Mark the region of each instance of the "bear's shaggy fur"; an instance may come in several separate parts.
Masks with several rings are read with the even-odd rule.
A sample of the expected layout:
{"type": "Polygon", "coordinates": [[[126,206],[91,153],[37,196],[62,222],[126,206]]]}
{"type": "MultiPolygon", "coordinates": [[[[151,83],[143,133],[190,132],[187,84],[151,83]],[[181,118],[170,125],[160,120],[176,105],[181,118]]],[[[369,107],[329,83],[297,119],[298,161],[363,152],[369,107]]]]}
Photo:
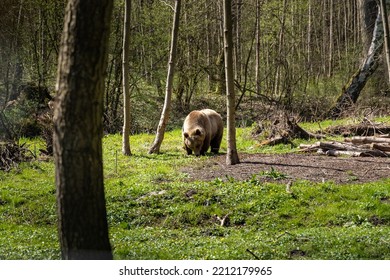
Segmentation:
{"type": "Polygon", "coordinates": [[[218,154],[223,134],[223,122],[221,117],[216,111],[209,109],[204,109],[202,110],[197,110],[193,111],[185,118],[182,130],[183,141],[185,150],[186,150],[188,155],[191,155],[193,151],[196,156],[205,155],[211,145],[211,152],[218,154]]]}

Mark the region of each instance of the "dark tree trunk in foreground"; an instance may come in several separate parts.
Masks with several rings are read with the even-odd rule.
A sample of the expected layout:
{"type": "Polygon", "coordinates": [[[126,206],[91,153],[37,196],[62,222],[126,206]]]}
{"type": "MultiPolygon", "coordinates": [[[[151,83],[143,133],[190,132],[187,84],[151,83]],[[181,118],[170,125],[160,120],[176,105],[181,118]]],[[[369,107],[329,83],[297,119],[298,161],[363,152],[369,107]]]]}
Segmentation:
{"type": "Polygon", "coordinates": [[[227,105],[227,150],[226,163],[229,165],[239,164],[239,159],[236,147],[236,140],[235,117],[235,99],[234,84],[233,61],[233,54],[232,23],[231,0],[224,0],[224,10],[223,8],[224,14],[223,18],[224,20],[224,45],[225,69],[226,83],[227,105]]]}
{"type": "Polygon", "coordinates": [[[91,0],[70,0],[66,9],[66,13],[59,57],[59,66],[57,80],[57,89],[58,93],[54,118],[54,151],[56,171],[57,199],[59,219],[59,233],[61,249],[63,259],[112,259],[112,254],[108,236],[108,228],[106,214],[103,178],[102,149],[102,125],[104,82],[105,71],[107,63],[109,28],[113,4],[113,0],[103,0],[99,1],[91,0]]]}
{"type": "MultiPolygon", "coordinates": [[[[333,118],[337,118],[341,117],[343,112],[357,102],[358,98],[360,95],[361,91],[364,87],[369,79],[378,67],[380,56],[382,52],[384,43],[384,28],[381,14],[381,10],[378,6],[378,11],[374,29],[372,36],[371,44],[366,57],[362,65],[355,73],[349,81],[343,88],[343,91],[341,95],[338,99],[335,106],[332,108],[328,114],[328,117],[333,118]]],[[[390,1],[388,0],[386,2],[387,6],[390,1]]]]}
{"type": "Polygon", "coordinates": [[[166,85],[164,106],[162,112],[157,130],[156,135],[154,142],[149,150],[149,154],[155,153],[159,153],[160,149],[164,136],[166,126],[168,122],[171,108],[171,99],[173,86],[174,70],[175,65],[176,61],[177,45],[179,28],[180,10],[181,6],[181,0],[176,0],[175,5],[173,25],[171,39],[171,45],[166,85]]]}

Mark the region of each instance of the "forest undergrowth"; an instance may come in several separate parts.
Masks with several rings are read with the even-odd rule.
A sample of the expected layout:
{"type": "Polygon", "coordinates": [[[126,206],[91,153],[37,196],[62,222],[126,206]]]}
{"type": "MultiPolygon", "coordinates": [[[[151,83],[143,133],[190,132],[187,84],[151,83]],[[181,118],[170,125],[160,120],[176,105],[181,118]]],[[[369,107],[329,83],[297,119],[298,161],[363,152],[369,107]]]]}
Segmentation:
{"type": "MultiPolygon", "coordinates": [[[[191,177],[182,169],[187,167],[213,169],[213,158],[211,154],[200,158],[185,156],[182,147],[180,128],[167,132],[159,155],[150,155],[146,153],[153,140],[153,134],[139,134],[131,136],[132,156],[128,157],[121,155],[121,136],[117,134],[104,136],[104,167],[107,214],[110,230],[110,239],[115,259],[340,259],[390,259],[390,177],[364,183],[354,180],[341,184],[329,180],[318,182],[295,180],[290,190],[286,186],[286,174],[276,167],[257,170],[249,179],[239,180],[229,176],[222,178],[217,177],[206,181],[191,177]]],[[[45,157],[21,165],[8,172],[0,172],[0,259],[60,259],[60,252],[58,239],[53,159],[45,157]]],[[[290,144],[259,148],[257,140],[251,137],[251,127],[237,129],[239,154],[281,154],[295,151],[290,144]]],[[[45,144],[41,139],[20,139],[34,152],[45,144]]],[[[304,123],[303,127],[310,131],[317,131],[319,123],[304,123]]],[[[227,151],[224,139],[221,150],[222,154],[227,151]]],[[[336,123],[324,123],[319,124],[324,128],[336,123]]],[[[390,121],[386,118],[379,121],[390,121]]]]}

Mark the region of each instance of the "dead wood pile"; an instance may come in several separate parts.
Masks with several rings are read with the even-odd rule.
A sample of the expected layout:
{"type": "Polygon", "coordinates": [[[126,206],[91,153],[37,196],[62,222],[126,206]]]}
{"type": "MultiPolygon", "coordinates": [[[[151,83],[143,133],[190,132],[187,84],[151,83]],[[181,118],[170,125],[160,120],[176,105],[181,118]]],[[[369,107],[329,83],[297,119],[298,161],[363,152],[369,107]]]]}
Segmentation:
{"type": "Polygon", "coordinates": [[[302,152],[317,152],[318,154],[322,154],[330,156],[338,156],[345,155],[357,157],[390,157],[390,135],[380,135],[378,136],[356,136],[351,138],[347,138],[342,142],[335,141],[323,142],[317,142],[314,144],[301,144],[300,148],[302,152]]]}
{"type": "Polygon", "coordinates": [[[362,122],[357,124],[349,125],[342,125],[334,126],[327,128],[324,132],[329,135],[340,135],[345,137],[360,136],[370,136],[386,134],[390,134],[390,126],[382,123],[375,123],[366,118],[364,118],[362,122]]]}
{"type": "Polygon", "coordinates": [[[0,170],[6,171],[10,171],[13,168],[17,167],[19,163],[29,161],[33,158],[32,154],[28,149],[24,147],[24,143],[23,145],[19,145],[11,142],[0,142],[0,170]]]}
{"type": "Polygon", "coordinates": [[[285,114],[279,116],[271,122],[271,120],[260,122],[252,133],[254,137],[265,136],[266,140],[261,141],[257,146],[271,145],[292,143],[291,140],[299,138],[304,140],[315,139],[323,139],[330,135],[341,135],[345,137],[344,142],[336,141],[321,141],[314,144],[301,144],[299,147],[301,152],[316,152],[320,154],[335,156],[345,155],[352,156],[390,157],[390,126],[380,123],[375,123],[366,118],[359,124],[353,125],[331,127],[316,134],[308,132],[301,128],[294,119],[285,114]]]}
{"type": "Polygon", "coordinates": [[[296,120],[285,115],[284,116],[280,116],[273,120],[265,121],[258,123],[253,132],[252,130],[252,134],[254,138],[258,138],[261,136],[267,138],[261,142],[257,145],[259,146],[283,144],[292,144],[291,140],[296,139],[302,139],[306,140],[313,139],[320,139],[324,137],[324,136],[318,134],[314,134],[305,130],[299,126],[296,120]]]}

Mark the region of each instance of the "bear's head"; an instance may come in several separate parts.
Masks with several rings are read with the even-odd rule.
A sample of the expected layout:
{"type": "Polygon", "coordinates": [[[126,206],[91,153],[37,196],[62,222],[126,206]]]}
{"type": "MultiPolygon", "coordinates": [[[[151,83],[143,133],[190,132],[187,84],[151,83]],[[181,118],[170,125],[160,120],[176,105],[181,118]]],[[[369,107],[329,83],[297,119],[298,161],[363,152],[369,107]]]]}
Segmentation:
{"type": "Polygon", "coordinates": [[[203,129],[201,128],[196,128],[195,130],[187,132],[183,132],[185,146],[190,149],[194,152],[196,156],[200,156],[203,145],[203,144],[205,137],[205,133],[203,129]]]}

